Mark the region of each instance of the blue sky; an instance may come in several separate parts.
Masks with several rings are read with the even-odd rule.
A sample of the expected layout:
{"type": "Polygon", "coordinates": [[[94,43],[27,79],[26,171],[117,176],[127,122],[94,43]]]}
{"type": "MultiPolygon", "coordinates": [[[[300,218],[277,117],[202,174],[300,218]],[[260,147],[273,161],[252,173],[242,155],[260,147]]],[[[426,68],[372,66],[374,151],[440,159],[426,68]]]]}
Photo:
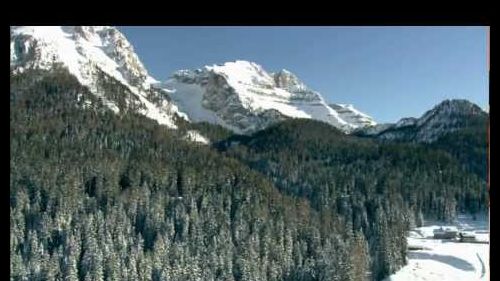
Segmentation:
{"type": "Polygon", "coordinates": [[[237,60],[249,60],[259,64],[269,71],[276,71],[284,68],[293,72],[309,87],[321,93],[328,102],[350,103],[360,110],[374,117],[378,123],[394,122],[403,117],[417,117],[446,98],[465,98],[484,108],[488,106],[487,32],[485,27],[119,27],[132,44],[151,75],[159,80],[164,80],[178,69],[188,69],[237,60]]]}

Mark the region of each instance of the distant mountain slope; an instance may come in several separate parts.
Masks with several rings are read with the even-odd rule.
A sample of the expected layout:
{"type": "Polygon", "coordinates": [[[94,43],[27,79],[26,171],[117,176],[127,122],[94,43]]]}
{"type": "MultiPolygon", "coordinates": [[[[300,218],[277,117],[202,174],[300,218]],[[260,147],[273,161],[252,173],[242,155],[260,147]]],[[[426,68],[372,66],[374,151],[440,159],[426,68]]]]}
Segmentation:
{"type": "Polygon", "coordinates": [[[356,128],[363,128],[378,125],[373,118],[365,114],[354,108],[354,106],[350,104],[329,104],[329,106],[338,112],[341,118],[347,122],[356,126],[356,128]]]}
{"type": "MultiPolygon", "coordinates": [[[[345,119],[334,109],[330,107],[319,93],[310,89],[293,74],[285,69],[275,73],[268,73],[258,64],[246,61],[235,61],[219,65],[207,66],[201,69],[178,71],[167,81],[163,85],[179,108],[188,115],[192,121],[204,121],[221,125],[238,133],[251,133],[267,127],[270,125],[289,118],[303,118],[323,121],[347,133],[366,124],[353,119],[345,119]]],[[[362,115],[366,119],[371,119],[367,116],[362,115]]]]}
{"type": "Polygon", "coordinates": [[[427,143],[430,147],[446,151],[458,159],[462,165],[485,180],[487,176],[487,129],[489,121],[489,114],[484,111],[478,106],[466,100],[446,100],[426,112],[421,118],[404,118],[395,124],[386,124],[363,128],[354,132],[355,135],[373,138],[384,141],[427,143]]]}
{"type": "Polygon", "coordinates": [[[452,100],[446,100],[437,105],[432,109],[428,111],[419,118],[404,118],[394,124],[384,124],[371,127],[362,128],[354,132],[355,135],[372,137],[384,140],[405,141],[430,143],[449,133],[462,129],[482,124],[486,129],[488,114],[478,106],[466,100],[456,99],[452,100]]]}
{"type": "MultiPolygon", "coordinates": [[[[439,147],[427,144],[383,142],[347,135],[325,123],[312,120],[288,120],[248,136],[234,136],[216,144],[218,149],[236,157],[277,181],[279,186],[296,195],[315,196],[323,188],[321,182],[330,183],[339,180],[338,186],[345,186],[346,182],[341,180],[343,176],[347,178],[359,175],[372,182],[358,185],[365,187],[369,185],[375,187],[379,181],[385,188],[395,188],[394,192],[402,192],[404,198],[412,202],[418,201],[423,212],[430,216],[435,215],[442,218],[447,217],[445,208],[424,206],[435,199],[429,194],[435,192],[454,194],[465,187],[474,188],[469,195],[476,191],[484,200],[486,192],[484,184],[485,180],[464,170],[459,159],[439,147]],[[466,178],[470,179],[478,185],[472,186],[465,182],[459,183],[466,178]],[[434,186],[442,186],[442,190],[436,191],[434,186]],[[312,181],[306,185],[303,180],[312,181]],[[428,179],[434,183],[425,183],[428,179]],[[388,184],[385,179],[393,183],[388,184]]],[[[435,204],[442,204],[449,200],[457,200],[461,210],[465,210],[468,203],[465,196],[454,196],[435,204]]],[[[321,208],[321,204],[315,198],[312,205],[321,208]]],[[[357,184],[351,183],[348,187],[356,189],[357,184]]],[[[377,192],[391,192],[388,190],[378,190],[377,192]]]]}

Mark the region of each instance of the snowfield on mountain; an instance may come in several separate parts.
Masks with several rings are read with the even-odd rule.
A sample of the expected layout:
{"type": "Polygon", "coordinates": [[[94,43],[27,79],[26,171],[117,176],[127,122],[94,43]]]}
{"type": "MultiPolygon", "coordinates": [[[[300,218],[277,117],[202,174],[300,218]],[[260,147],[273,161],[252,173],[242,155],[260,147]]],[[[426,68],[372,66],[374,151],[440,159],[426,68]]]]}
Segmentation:
{"type": "Polygon", "coordinates": [[[319,93],[310,89],[291,72],[284,69],[276,73],[269,73],[256,63],[240,60],[232,62],[227,62],[221,65],[206,66],[201,69],[178,71],[162,85],[168,92],[181,111],[185,112],[194,121],[205,121],[221,125],[239,133],[251,133],[264,128],[286,118],[302,118],[319,120],[332,125],[346,132],[350,132],[359,127],[376,124],[371,117],[356,110],[351,106],[338,105],[345,113],[341,114],[329,105],[319,93]]]}

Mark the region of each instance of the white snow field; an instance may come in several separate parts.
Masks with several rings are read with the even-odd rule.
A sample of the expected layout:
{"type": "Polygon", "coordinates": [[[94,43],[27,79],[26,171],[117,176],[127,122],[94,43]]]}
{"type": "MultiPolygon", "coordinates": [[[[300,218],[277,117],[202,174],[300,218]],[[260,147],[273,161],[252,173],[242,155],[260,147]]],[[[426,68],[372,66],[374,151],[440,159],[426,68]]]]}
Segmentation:
{"type": "Polygon", "coordinates": [[[460,215],[455,224],[445,225],[438,222],[426,222],[423,227],[417,228],[411,231],[408,238],[408,245],[410,249],[408,252],[408,264],[394,274],[384,280],[387,281],[432,281],[436,280],[443,281],[464,281],[489,280],[489,244],[458,242],[456,241],[433,239],[433,230],[442,227],[453,226],[457,227],[459,231],[466,231],[474,233],[478,241],[489,241],[489,222],[487,216],[480,216],[474,221],[470,216],[460,215]],[[423,250],[411,250],[422,246],[423,250]]]}

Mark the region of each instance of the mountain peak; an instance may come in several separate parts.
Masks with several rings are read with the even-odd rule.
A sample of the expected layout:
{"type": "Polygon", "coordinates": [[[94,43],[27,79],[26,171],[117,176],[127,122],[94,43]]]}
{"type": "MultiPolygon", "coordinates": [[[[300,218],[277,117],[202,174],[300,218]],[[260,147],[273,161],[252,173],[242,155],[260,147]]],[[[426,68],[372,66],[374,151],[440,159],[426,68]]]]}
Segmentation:
{"type": "Polygon", "coordinates": [[[178,112],[175,105],[170,104],[162,97],[162,93],[152,88],[152,84],[158,82],[150,76],[131,45],[122,33],[114,27],[108,26],[13,26],[11,30],[11,40],[10,44],[11,56],[10,65],[13,72],[21,72],[27,69],[40,69],[49,70],[55,65],[61,65],[83,85],[89,88],[91,92],[103,99],[110,109],[116,112],[120,111],[116,100],[112,100],[103,88],[103,84],[113,80],[131,92],[133,96],[121,97],[116,98],[126,100],[127,106],[137,108],[138,112],[165,125],[175,128],[174,115],[178,112]]]}
{"type": "Polygon", "coordinates": [[[303,118],[320,120],[348,132],[360,125],[348,122],[340,117],[338,112],[327,105],[324,99],[319,93],[309,89],[296,75],[285,69],[275,73],[269,73],[259,64],[243,60],[238,60],[209,66],[196,70],[185,70],[174,73],[173,77],[164,83],[164,87],[170,89],[172,98],[184,113],[185,111],[192,121],[203,121],[216,123],[239,133],[251,133],[288,118],[303,118]]]}
{"type": "Polygon", "coordinates": [[[284,68],[279,71],[283,73],[294,74],[292,72],[284,68]]]}
{"type": "Polygon", "coordinates": [[[479,107],[479,106],[465,99],[448,99],[441,102],[426,112],[419,118],[407,117],[409,118],[403,118],[396,123],[382,126],[376,126],[372,129],[362,129],[357,132],[362,135],[375,136],[381,139],[409,140],[419,142],[432,142],[446,134],[468,126],[472,119],[483,118],[488,114],[479,107]]]}
{"type": "Polygon", "coordinates": [[[455,116],[466,116],[477,115],[485,112],[477,105],[467,100],[463,99],[446,99],[432,108],[432,109],[426,112],[418,121],[418,125],[420,126],[434,119],[441,119],[445,118],[449,119],[456,118],[455,116]]]}
{"type": "Polygon", "coordinates": [[[20,71],[24,67],[36,67],[48,70],[55,62],[62,63],[83,84],[91,86],[92,82],[91,64],[95,64],[100,70],[114,77],[122,83],[132,86],[147,89],[150,81],[154,81],[149,75],[144,66],[135,53],[133,48],[123,34],[113,27],[107,26],[17,26],[11,28],[11,67],[20,71]]]}
{"type": "Polygon", "coordinates": [[[228,61],[220,64],[216,64],[209,66],[205,66],[205,68],[209,70],[216,69],[230,68],[231,69],[239,69],[244,70],[242,69],[253,70],[261,70],[262,66],[254,62],[249,61],[245,60],[236,60],[232,61],[228,61]]]}
{"type": "Polygon", "coordinates": [[[465,99],[447,99],[436,105],[433,109],[434,111],[439,110],[441,111],[456,112],[475,114],[483,111],[479,106],[465,99]]]}
{"type": "Polygon", "coordinates": [[[273,74],[276,86],[287,90],[294,93],[303,93],[312,92],[303,82],[299,80],[299,79],[296,75],[289,71],[285,69],[283,69],[278,72],[273,74]]]}

